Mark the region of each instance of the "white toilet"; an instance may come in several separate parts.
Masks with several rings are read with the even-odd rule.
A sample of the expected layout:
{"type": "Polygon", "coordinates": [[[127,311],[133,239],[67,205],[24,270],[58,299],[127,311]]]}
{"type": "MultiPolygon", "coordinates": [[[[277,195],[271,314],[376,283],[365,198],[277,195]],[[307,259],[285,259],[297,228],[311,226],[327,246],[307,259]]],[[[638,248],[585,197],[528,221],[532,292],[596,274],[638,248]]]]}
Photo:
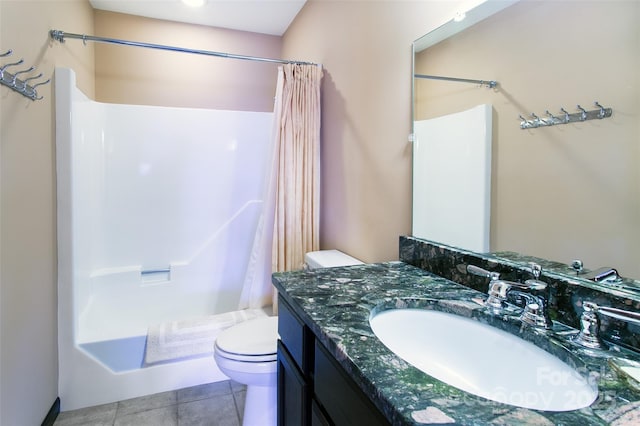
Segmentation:
{"type": "MultiPolygon", "coordinates": [[[[221,332],[216,340],[214,350],[214,358],[220,370],[234,381],[247,385],[243,422],[243,426],[276,426],[277,412],[277,366],[276,355],[278,335],[277,330],[277,316],[246,321],[231,327],[221,332]]],[[[337,250],[322,250],[305,254],[306,267],[312,269],[363,264],[358,260],[337,250]]]]}

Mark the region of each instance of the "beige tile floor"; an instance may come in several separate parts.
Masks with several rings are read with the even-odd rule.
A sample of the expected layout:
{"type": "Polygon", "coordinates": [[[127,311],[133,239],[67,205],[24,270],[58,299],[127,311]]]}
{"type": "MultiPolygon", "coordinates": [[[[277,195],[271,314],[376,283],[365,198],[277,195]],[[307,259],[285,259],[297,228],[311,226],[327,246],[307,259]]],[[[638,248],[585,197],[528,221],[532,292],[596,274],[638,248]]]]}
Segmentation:
{"type": "Polygon", "coordinates": [[[54,426],[213,426],[241,426],[246,387],[232,381],[224,381],[145,396],[128,400],[70,411],[61,412],[55,421],[54,426]]]}

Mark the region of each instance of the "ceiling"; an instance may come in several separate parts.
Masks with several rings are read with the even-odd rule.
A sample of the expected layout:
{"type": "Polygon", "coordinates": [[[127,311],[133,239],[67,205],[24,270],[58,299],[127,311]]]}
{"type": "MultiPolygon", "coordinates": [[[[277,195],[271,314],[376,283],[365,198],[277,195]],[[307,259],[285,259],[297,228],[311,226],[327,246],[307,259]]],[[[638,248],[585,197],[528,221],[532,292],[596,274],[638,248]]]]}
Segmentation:
{"type": "Polygon", "coordinates": [[[207,0],[205,5],[199,8],[193,8],[185,5],[179,0],[90,0],[91,5],[96,9],[167,20],[266,34],[282,36],[297,14],[305,4],[306,0],[207,0]]]}

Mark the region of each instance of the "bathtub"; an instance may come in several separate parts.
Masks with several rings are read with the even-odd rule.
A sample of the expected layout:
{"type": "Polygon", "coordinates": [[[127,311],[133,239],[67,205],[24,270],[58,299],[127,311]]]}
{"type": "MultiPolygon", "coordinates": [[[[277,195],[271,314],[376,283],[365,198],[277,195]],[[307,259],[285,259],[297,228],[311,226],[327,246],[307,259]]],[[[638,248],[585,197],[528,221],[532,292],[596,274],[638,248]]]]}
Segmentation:
{"type": "Polygon", "coordinates": [[[94,102],[76,88],[73,70],[57,68],[55,72],[56,89],[56,140],[58,223],[58,310],[59,394],[63,411],[111,402],[226,379],[209,355],[178,358],[150,365],[144,362],[148,327],[187,318],[207,318],[237,309],[255,232],[262,211],[265,176],[271,141],[272,113],[228,111],[109,104],[94,102]]]}

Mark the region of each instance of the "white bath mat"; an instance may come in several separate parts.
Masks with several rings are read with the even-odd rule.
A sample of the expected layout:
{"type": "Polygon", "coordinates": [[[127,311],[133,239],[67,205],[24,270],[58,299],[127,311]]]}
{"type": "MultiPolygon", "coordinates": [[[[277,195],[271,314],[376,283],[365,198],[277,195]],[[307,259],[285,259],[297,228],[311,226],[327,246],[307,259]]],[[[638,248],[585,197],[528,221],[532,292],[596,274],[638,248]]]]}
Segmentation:
{"type": "Polygon", "coordinates": [[[238,323],[248,320],[268,316],[268,311],[261,309],[247,309],[220,314],[163,323],[148,327],[145,355],[145,366],[149,365],[199,357],[213,356],[214,342],[220,332],[238,323]]]}

